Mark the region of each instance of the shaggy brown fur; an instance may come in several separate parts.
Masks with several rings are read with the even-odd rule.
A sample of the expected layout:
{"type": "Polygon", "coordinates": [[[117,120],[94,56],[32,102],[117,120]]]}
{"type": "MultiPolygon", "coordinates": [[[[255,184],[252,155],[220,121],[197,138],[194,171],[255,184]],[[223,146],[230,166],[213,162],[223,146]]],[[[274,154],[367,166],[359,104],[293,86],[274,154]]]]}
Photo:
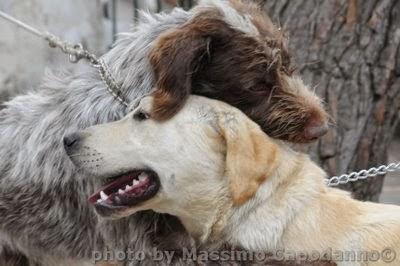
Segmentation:
{"type": "Polygon", "coordinates": [[[239,108],[260,125],[266,133],[273,137],[296,142],[307,142],[319,137],[326,132],[328,117],[320,103],[320,99],[312,93],[300,82],[291,82],[295,78],[290,61],[290,55],[287,48],[286,40],[280,30],[275,27],[267,16],[255,4],[248,4],[238,0],[231,0],[231,5],[241,14],[250,15],[253,24],[259,32],[259,36],[251,36],[231,27],[223,18],[219,11],[210,9],[199,13],[187,23],[177,29],[171,30],[161,35],[157,40],[150,54],[150,61],[154,69],[157,85],[154,108],[152,117],[159,120],[165,120],[174,115],[182,106],[189,95],[193,93],[224,101],[239,108]]]}

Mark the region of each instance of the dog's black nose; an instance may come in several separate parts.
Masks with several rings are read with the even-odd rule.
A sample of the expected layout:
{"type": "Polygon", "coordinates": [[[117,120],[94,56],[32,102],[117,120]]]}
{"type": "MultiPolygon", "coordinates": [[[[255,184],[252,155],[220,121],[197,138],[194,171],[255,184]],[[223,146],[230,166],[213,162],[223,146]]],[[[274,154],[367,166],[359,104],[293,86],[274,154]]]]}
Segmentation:
{"type": "Polygon", "coordinates": [[[72,133],[72,134],[65,135],[63,140],[64,146],[67,152],[68,152],[74,149],[78,146],[79,143],[81,138],[80,134],[76,133],[72,133]]]}

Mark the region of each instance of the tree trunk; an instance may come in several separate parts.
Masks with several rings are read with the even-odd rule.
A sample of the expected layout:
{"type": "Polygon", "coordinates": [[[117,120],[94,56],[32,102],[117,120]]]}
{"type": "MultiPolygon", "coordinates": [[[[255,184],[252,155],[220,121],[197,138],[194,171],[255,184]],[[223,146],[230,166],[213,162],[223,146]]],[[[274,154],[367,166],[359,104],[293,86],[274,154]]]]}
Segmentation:
{"type": "MultiPolygon", "coordinates": [[[[308,85],[315,86],[316,91],[326,102],[327,108],[334,122],[329,133],[309,148],[314,159],[322,165],[329,175],[338,175],[387,163],[387,149],[392,139],[396,126],[399,121],[400,95],[400,0],[301,0],[297,1],[287,0],[270,0],[265,4],[268,12],[282,27],[289,35],[290,43],[298,69],[308,85]]],[[[383,183],[383,177],[377,177],[343,186],[346,189],[351,190],[357,199],[378,201],[383,183]]]]}

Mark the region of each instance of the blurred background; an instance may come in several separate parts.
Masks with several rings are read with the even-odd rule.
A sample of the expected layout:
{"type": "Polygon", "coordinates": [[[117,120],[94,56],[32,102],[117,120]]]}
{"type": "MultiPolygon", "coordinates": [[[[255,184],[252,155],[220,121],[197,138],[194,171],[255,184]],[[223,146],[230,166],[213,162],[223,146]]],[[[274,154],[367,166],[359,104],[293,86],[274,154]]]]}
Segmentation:
{"type": "MultiPolygon", "coordinates": [[[[332,116],[332,124],[330,132],[316,143],[301,148],[309,152],[313,158],[331,175],[338,175],[390,162],[400,162],[400,131],[398,127],[400,108],[400,0],[311,0],[305,1],[269,0],[257,2],[266,2],[265,11],[287,32],[298,70],[304,78],[326,102],[327,109],[332,116]]],[[[0,10],[5,12],[41,30],[48,31],[68,41],[80,43],[98,55],[105,53],[111,46],[118,32],[130,31],[140,16],[138,9],[153,12],[167,11],[177,6],[188,9],[197,3],[193,0],[25,0],[0,0],[0,10]]],[[[46,68],[57,70],[79,71],[86,62],[71,64],[66,56],[57,50],[49,48],[47,43],[0,18],[0,102],[4,102],[12,96],[38,86],[46,68]]],[[[400,172],[395,172],[385,178],[379,177],[343,186],[343,188],[352,191],[355,197],[364,200],[369,200],[400,204],[400,172]]]]}
{"type": "MultiPolygon", "coordinates": [[[[12,0],[0,0],[0,10],[5,12],[38,29],[51,32],[65,40],[75,43],[80,43],[98,55],[105,53],[110,47],[115,39],[117,33],[131,30],[134,23],[138,18],[138,9],[154,12],[171,9],[178,4],[185,6],[192,3],[189,1],[177,1],[137,0],[69,0],[65,1],[59,0],[26,0],[22,1],[12,0]]],[[[77,65],[69,63],[66,56],[55,49],[50,49],[46,42],[15,26],[4,20],[0,19],[0,99],[5,99],[21,91],[39,86],[45,68],[79,71],[82,62],[77,65]]]]}

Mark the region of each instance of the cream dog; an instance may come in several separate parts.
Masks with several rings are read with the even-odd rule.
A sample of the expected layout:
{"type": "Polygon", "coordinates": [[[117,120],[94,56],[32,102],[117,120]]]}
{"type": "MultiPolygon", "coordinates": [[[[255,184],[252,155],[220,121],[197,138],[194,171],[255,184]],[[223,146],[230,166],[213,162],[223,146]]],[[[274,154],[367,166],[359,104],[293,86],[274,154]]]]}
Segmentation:
{"type": "Polygon", "coordinates": [[[308,254],[326,254],[328,250],[334,255],[331,259],[340,265],[386,264],[387,261],[400,266],[400,261],[392,256],[400,255],[400,207],[396,206],[355,201],[345,192],[327,187],[323,181],[326,174],[305,155],[291,150],[285,143],[274,140],[265,135],[258,126],[238,110],[224,103],[197,96],[191,96],[190,100],[182,110],[170,120],[160,123],[153,120],[148,115],[151,109],[152,97],[144,98],[138,107],[121,121],[93,127],[76,134],[76,141],[69,151],[75,164],[90,172],[105,185],[90,198],[100,216],[113,218],[124,217],[139,211],[148,209],[177,216],[191,235],[202,242],[210,241],[230,243],[249,250],[274,252],[283,249],[308,254]],[[339,251],[357,255],[346,259],[355,261],[349,261],[337,255],[339,251]]]}

